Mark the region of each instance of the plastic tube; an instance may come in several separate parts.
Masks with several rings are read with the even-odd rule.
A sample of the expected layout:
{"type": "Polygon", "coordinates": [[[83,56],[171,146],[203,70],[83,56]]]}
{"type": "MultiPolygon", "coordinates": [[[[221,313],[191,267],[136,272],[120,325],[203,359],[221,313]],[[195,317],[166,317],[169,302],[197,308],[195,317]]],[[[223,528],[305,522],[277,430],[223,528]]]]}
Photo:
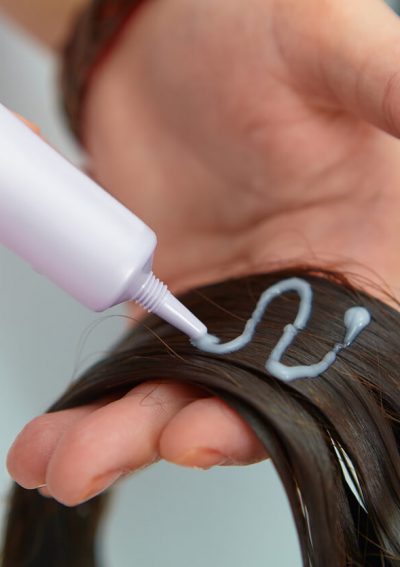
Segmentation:
{"type": "Polygon", "coordinates": [[[208,332],[205,325],[180,303],[155,276],[152,271],[153,256],[157,241],[155,233],[140,219],[46,143],[0,103],[0,243],[31,264],[34,269],[46,277],[91,310],[101,311],[129,300],[134,300],[150,311],[158,315],[192,338],[196,338],[208,332]]]}

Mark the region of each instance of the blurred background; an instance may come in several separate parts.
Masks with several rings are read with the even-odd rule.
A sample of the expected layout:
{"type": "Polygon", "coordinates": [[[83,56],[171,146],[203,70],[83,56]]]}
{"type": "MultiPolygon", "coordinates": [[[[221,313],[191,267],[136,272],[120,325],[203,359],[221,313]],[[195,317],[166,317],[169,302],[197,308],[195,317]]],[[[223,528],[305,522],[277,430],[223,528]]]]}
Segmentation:
{"type": "MultiPolygon", "coordinates": [[[[297,567],[301,565],[298,543],[286,498],[271,463],[267,462],[247,467],[218,468],[206,472],[189,470],[161,463],[124,481],[115,488],[111,509],[104,524],[99,544],[104,567],[124,567],[129,565],[174,567],[199,566],[241,567],[250,566],[297,567]]],[[[15,437],[28,420],[44,411],[76,375],[100,357],[126,329],[122,308],[116,308],[104,314],[92,314],[43,279],[28,266],[0,246],[0,378],[2,395],[0,399],[0,523],[3,522],[10,480],[5,465],[7,451],[15,437]]],[[[55,56],[5,18],[0,16],[0,102],[40,125],[44,137],[76,164],[82,163],[82,155],[69,134],[60,111],[57,84],[58,63],[55,56]]],[[[399,2],[391,0],[392,7],[398,8],[399,2]]]]}

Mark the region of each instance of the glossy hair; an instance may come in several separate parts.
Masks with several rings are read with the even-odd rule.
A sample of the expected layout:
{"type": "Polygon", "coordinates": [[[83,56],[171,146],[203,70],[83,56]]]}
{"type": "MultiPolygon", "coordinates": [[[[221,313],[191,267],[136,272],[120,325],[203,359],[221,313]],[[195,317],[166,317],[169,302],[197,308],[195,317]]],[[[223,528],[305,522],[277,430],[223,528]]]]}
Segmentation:
{"type": "MultiPolygon", "coordinates": [[[[222,399],[239,413],[255,432],[273,461],[287,494],[300,541],[304,567],[400,566],[400,462],[399,453],[400,379],[400,314],[383,302],[353,287],[345,277],[333,272],[298,268],[224,282],[191,292],[180,299],[207,324],[210,331],[226,341],[240,334],[260,295],[265,289],[284,278],[296,276],[311,282],[314,297],[312,315],[307,328],[299,334],[282,359],[286,365],[310,364],[319,360],[344,336],[343,315],[347,308],[357,305],[366,307],[372,315],[371,323],[350,347],[340,352],[334,365],[319,377],[300,379],[287,383],[268,375],[264,367],[265,360],[280,337],[284,326],[294,320],[298,307],[298,295],[290,292],[274,300],[268,308],[252,342],[241,351],[221,356],[200,352],[178,331],[155,317],[146,318],[145,325],[129,332],[107,357],[86,371],[48,411],[56,411],[86,404],[108,395],[122,395],[140,383],[159,378],[193,384],[222,399]],[[353,480],[353,491],[345,479],[344,470],[353,480]]],[[[94,567],[97,563],[95,555],[95,536],[107,496],[102,495],[71,509],[15,484],[10,499],[2,565],[6,567],[94,567]]]]}

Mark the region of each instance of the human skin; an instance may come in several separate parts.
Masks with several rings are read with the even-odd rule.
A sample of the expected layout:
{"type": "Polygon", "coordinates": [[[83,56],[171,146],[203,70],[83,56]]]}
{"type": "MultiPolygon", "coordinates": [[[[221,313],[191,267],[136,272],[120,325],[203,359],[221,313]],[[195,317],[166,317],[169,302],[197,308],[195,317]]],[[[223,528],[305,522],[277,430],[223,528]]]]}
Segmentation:
{"type": "Polygon", "coordinates": [[[30,35],[52,49],[59,49],[64,43],[67,37],[72,24],[78,13],[87,5],[89,0],[63,0],[59,3],[52,0],[0,0],[0,14],[4,14],[17,22],[28,31],[30,35]]]}
{"type": "MultiPolygon", "coordinates": [[[[160,238],[154,271],[176,292],[238,276],[303,263],[339,269],[369,280],[366,289],[384,299],[377,287],[383,283],[396,297],[400,282],[400,224],[399,220],[400,190],[400,66],[400,21],[380,0],[300,0],[225,0],[216,4],[210,0],[145,1],[113,51],[94,76],[83,113],[83,131],[92,175],[107,189],[153,227],[160,238]]],[[[248,426],[225,403],[192,387],[154,382],[136,387],[123,398],[34,418],[22,431],[9,451],[8,472],[26,489],[46,485],[45,492],[66,505],[77,505],[113,483],[117,478],[162,459],[188,466],[247,464],[265,458],[264,450],[248,426]]]]}

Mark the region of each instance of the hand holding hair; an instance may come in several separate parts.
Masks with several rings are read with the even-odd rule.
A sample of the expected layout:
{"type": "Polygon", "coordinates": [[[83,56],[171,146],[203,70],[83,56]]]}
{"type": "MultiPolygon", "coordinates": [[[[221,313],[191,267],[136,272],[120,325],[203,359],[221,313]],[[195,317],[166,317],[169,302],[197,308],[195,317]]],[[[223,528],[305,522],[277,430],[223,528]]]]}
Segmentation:
{"type": "MultiPolygon", "coordinates": [[[[110,465],[119,457],[129,458],[136,468],[140,459],[156,460],[157,454],[151,454],[152,443],[183,400],[206,393],[217,397],[199,399],[197,416],[192,410],[192,423],[186,423],[189,437],[201,431],[218,440],[249,430],[248,448],[253,436],[272,459],[286,489],[301,543],[304,565],[320,567],[346,567],[353,564],[374,567],[378,559],[382,565],[395,566],[400,550],[400,487],[397,418],[400,408],[396,374],[391,372],[398,359],[397,337],[399,328],[399,312],[354,287],[339,273],[299,268],[217,284],[182,297],[192,311],[201,310],[209,327],[228,340],[238,335],[247,316],[254,306],[254,297],[286,278],[300,276],[312,286],[315,302],[309,324],[285,353],[285,363],[290,367],[312,363],[323,357],[332,345],[343,337],[343,311],[361,304],[372,314],[372,320],[355,342],[339,352],[336,360],[321,376],[282,382],[265,370],[265,352],[273,349],[288,321],[294,321],[300,303],[295,292],[277,296],[269,306],[267,316],[257,325],[257,333],[245,349],[218,357],[196,350],[180,332],[153,316],[145,321],[150,328],[133,330],[109,354],[74,383],[46,414],[31,424],[17,443],[25,468],[40,474],[30,462],[46,461],[46,455],[36,459],[31,448],[41,438],[44,453],[56,445],[47,467],[47,474],[58,492],[56,498],[67,506],[40,496],[34,491],[16,487],[11,498],[3,566],[34,565],[46,560],[55,566],[96,566],[94,539],[105,501],[101,496],[71,508],[74,485],[67,480],[79,476],[85,469],[110,465]],[[342,473],[346,462],[352,463],[356,496],[349,488],[342,473]],[[217,421],[217,412],[209,411],[220,398],[222,420],[217,421]],[[127,441],[116,442],[115,424],[127,441]],[[65,475],[63,483],[57,484],[56,474],[65,475]],[[155,333],[164,338],[162,344],[155,333]]],[[[88,498],[129,471],[119,468],[98,476],[84,497],[88,498]]],[[[163,429],[182,436],[185,430],[173,426],[175,418],[181,427],[185,419],[185,408],[163,429]]]]}
{"type": "MultiPolygon", "coordinates": [[[[176,0],[167,3],[143,2],[86,84],[79,111],[81,138],[89,154],[91,171],[98,181],[155,229],[160,240],[156,271],[177,292],[242,276],[237,284],[223,284],[204,290],[224,311],[190,294],[193,305],[210,318],[210,331],[234,339],[257,300],[245,291],[248,280],[258,293],[286,272],[247,280],[248,275],[296,265],[291,275],[300,276],[304,265],[317,266],[309,275],[321,292],[314,329],[299,337],[288,357],[295,364],[305,364],[304,355],[312,361],[340,339],[343,312],[360,298],[371,307],[375,322],[325,375],[283,386],[260,365],[260,349],[274,345],[284,325],[292,321],[297,298],[274,303],[255,344],[245,351],[217,359],[195,352],[186,339],[153,320],[152,324],[185,361],[169,358],[162,346],[138,329],[106,359],[79,380],[48,413],[33,420],[19,435],[8,457],[9,472],[21,486],[32,489],[42,485],[58,501],[70,507],[90,498],[124,475],[162,458],[188,466],[247,464],[271,456],[286,487],[302,543],[305,565],[336,567],[356,564],[360,557],[381,558],[394,566],[400,553],[398,537],[400,522],[397,433],[395,422],[400,410],[395,376],[396,342],[399,332],[397,290],[400,285],[398,213],[400,209],[400,131],[398,54],[400,43],[400,22],[387,6],[377,0],[333,1],[258,0],[221,2],[176,0]],[[353,500],[342,478],[331,439],[340,452],[349,453],[360,481],[368,515],[353,500]],[[308,528],[295,490],[300,485],[312,523],[308,528]],[[379,454],[370,454],[362,427],[369,431],[379,454]],[[332,267],[349,275],[349,281],[322,269],[332,267]],[[338,503],[323,500],[333,485],[338,503]],[[296,423],[307,423],[308,435],[303,438],[296,423]],[[367,478],[377,478],[376,493],[367,478]],[[346,410],[355,407],[356,419],[346,410]],[[394,292],[388,296],[382,282],[394,292]],[[388,524],[385,508],[391,512],[388,524]]],[[[47,510],[63,514],[57,502],[49,501],[47,510]]],[[[32,509],[44,505],[37,494],[32,509]]]]}
{"type": "MultiPolygon", "coordinates": [[[[400,25],[396,16],[379,1],[357,2],[345,7],[339,2],[266,2],[253,1],[244,10],[242,2],[222,3],[218,9],[205,2],[195,9],[193,3],[176,0],[170,4],[144,3],[106,61],[102,63],[92,79],[84,110],[84,135],[94,176],[154,228],[160,240],[156,271],[177,290],[298,261],[340,265],[371,277],[371,268],[391,286],[399,283],[397,214],[400,143],[367,123],[372,122],[396,135],[395,107],[396,37],[400,37],[400,25]],[[185,33],[166,34],[169,21],[192,38],[188,45],[185,33]],[[240,41],[234,32],[238,21],[244,19],[240,41]],[[126,105],[122,97],[129,97],[132,102],[126,105]]],[[[66,462],[81,462],[75,446],[78,439],[91,439],[81,435],[86,425],[100,432],[109,428],[124,441],[112,464],[114,469],[133,470],[159,457],[205,467],[221,462],[253,462],[266,455],[254,437],[219,399],[188,400],[188,394],[164,385],[161,400],[171,411],[155,432],[153,411],[138,415],[139,391],[121,404],[117,401],[93,412],[89,407],[85,419],[76,421],[72,409],[56,424],[50,439],[45,430],[50,417],[39,418],[26,428],[9,454],[10,473],[26,487],[47,483],[56,496],[72,505],[88,494],[94,479],[109,472],[101,460],[100,440],[93,441],[94,459],[85,459],[73,485],[68,487],[66,462]],[[115,414],[139,421],[149,436],[149,453],[131,461],[136,442],[126,438],[115,414]],[[210,431],[196,430],[197,416],[207,414],[210,431]],[[215,427],[221,432],[217,440],[213,434],[215,427]]]]}

